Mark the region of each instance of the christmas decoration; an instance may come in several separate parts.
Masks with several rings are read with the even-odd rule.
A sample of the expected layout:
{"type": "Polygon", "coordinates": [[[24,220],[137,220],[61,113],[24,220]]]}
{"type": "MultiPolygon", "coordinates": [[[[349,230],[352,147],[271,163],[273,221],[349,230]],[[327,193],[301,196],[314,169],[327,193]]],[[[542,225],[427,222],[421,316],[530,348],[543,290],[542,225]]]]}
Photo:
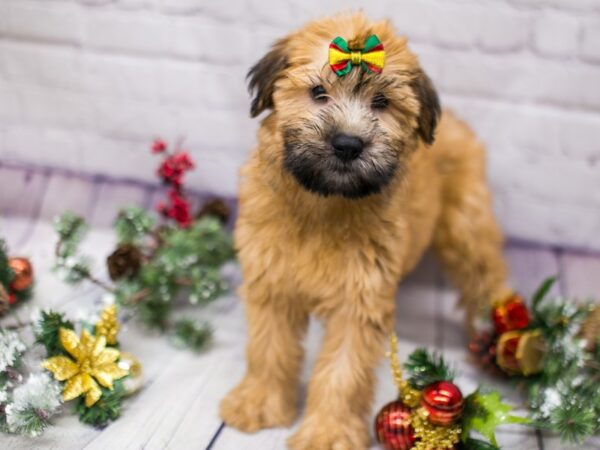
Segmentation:
{"type": "Polygon", "coordinates": [[[432,354],[423,348],[415,350],[404,365],[408,373],[408,378],[404,380],[402,368],[397,356],[397,337],[392,335],[390,341],[390,349],[389,356],[395,383],[398,389],[399,399],[387,404],[378,414],[375,421],[375,433],[378,441],[385,450],[451,450],[457,448],[465,450],[493,450],[498,448],[494,433],[497,426],[510,423],[529,423],[528,419],[509,414],[512,408],[500,401],[499,393],[494,392],[483,394],[479,389],[465,398],[457,385],[453,383],[454,374],[441,355],[432,354]],[[470,436],[471,431],[476,431],[488,440],[483,441],[470,436]]]}
{"type": "MultiPolygon", "coordinates": [[[[87,231],[87,225],[83,219],[68,212],[57,220],[55,226],[59,239],[56,248],[56,269],[68,283],[74,284],[86,281],[96,284],[112,296],[117,304],[130,310],[138,318],[150,327],[168,333],[175,344],[197,351],[202,351],[211,340],[212,328],[202,321],[195,321],[188,318],[177,320],[171,318],[174,307],[179,298],[185,297],[191,305],[203,306],[214,300],[227,290],[227,285],[220,275],[220,267],[234,256],[231,237],[223,226],[224,208],[216,206],[224,202],[215,199],[206,205],[200,218],[193,220],[190,203],[187,199],[184,187],[184,175],[195,166],[188,153],[178,150],[170,152],[166,143],[156,140],[151,149],[164,157],[157,173],[168,187],[169,202],[159,208],[166,222],[160,224],[153,215],[136,206],[120,210],[114,225],[118,242],[117,247],[106,260],[111,283],[93,275],[91,267],[91,258],[80,254],[79,246],[87,231]]],[[[105,334],[107,342],[111,344],[111,335],[105,329],[108,323],[104,320],[96,326],[96,332],[105,334]]]]}
{"type": "Polygon", "coordinates": [[[385,450],[409,450],[413,448],[415,441],[415,436],[414,429],[411,422],[412,410],[400,401],[396,400],[385,405],[376,417],[375,428],[375,432],[378,442],[383,443],[385,450]]]}
{"type": "Polygon", "coordinates": [[[100,312],[100,319],[92,331],[88,323],[76,324],[81,331],[79,338],[75,331],[75,325],[60,313],[52,311],[42,311],[33,323],[18,323],[18,329],[31,327],[36,340],[30,345],[26,345],[17,331],[0,328],[0,431],[38,437],[50,424],[52,417],[60,411],[63,402],[73,401],[77,413],[82,422],[101,428],[119,417],[124,396],[138,390],[141,386],[141,364],[134,356],[119,350],[117,336],[119,326],[116,307],[112,304],[100,312]],[[47,358],[41,362],[38,358],[39,352],[34,349],[36,344],[44,347],[47,358]],[[44,367],[48,372],[35,372],[44,367]],[[108,345],[109,335],[113,340],[108,345]]]}
{"type": "Polygon", "coordinates": [[[119,368],[126,371],[128,373],[128,377],[123,380],[123,384],[126,394],[130,395],[137,392],[143,386],[143,374],[141,362],[133,354],[126,352],[121,352],[118,364],[119,368]]]}
{"type": "Polygon", "coordinates": [[[59,338],[62,346],[72,357],[62,356],[55,356],[43,361],[43,367],[53,373],[55,379],[59,381],[66,381],[63,393],[63,400],[68,401],[85,394],[85,406],[90,407],[99,400],[102,394],[99,384],[112,390],[113,386],[113,380],[117,380],[129,374],[115,363],[120,355],[119,350],[112,348],[106,348],[106,338],[102,336],[93,337],[84,328],[80,338],[71,330],[62,327],[59,331],[59,338]]]}
{"type": "Polygon", "coordinates": [[[526,392],[532,420],[541,427],[558,433],[564,443],[581,443],[600,430],[600,394],[597,388],[597,381],[600,377],[599,320],[598,307],[592,304],[576,302],[563,299],[548,300],[548,294],[555,281],[554,277],[544,281],[532,299],[530,308],[519,296],[514,296],[494,306],[491,316],[494,329],[481,332],[470,345],[470,349],[484,363],[493,365],[514,379],[526,392]]]}
{"type": "Polygon", "coordinates": [[[140,250],[134,245],[126,243],[118,246],[116,250],[107,258],[107,266],[110,278],[114,281],[124,278],[131,278],[136,276],[140,269],[142,256],[140,250]]]}
{"type": "Polygon", "coordinates": [[[455,384],[449,381],[442,380],[429,385],[423,390],[422,397],[422,406],[427,411],[429,419],[434,425],[449,425],[456,422],[461,416],[464,405],[464,400],[461,392],[455,384]]]}
{"type": "Polygon", "coordinates": [[[527,308],[524,304],[523,299],[517,295],[513,295],[507,299],[498,303],[493,309],[492,316],[496,331],[499,333],[503,333],[509,331],[522,329],[528,326],[530,322],[530,317],[527,308]]]}
{"type": "Polygon", "coordinates": [[[29,260],[21,257],[15,257],[9,258],[6,243],[0,238],[0,317],[8,313],[11,308],[15,305],[30,298],[33,282],[33,269],[29,260]]]}
{"type": "Polygon", "coordinates": [[[352,70],[353,66],[359,66],[366,72],[381,73],[383,69],[385,60],[385,52],[382,44],[377,36],[371,35],[366,40],[362,49],[358,50],[350,49],[346,40],[338,36],[329,44],[329,63],[332,70],[340,77],[346,75],[352,70]]]}
{"type": "Polygon", "coordinates": [[[225,201],[221,199],[216,198],[205,202],[195,217],[200,218],[207,216],[213,216],[219,219],[222,224],[226,224],[231,216],[231,210],[225,201]]]}
{"type": "Polygon", "coordinates": [[[16,257],[8,259],[8,264],[14,275],[10,285],[10,289],[15,292],[20,292],[29,289],[33,282],[33,269],[31,264],[28,259],[20,257],[16,257]]]}
{"type": "Polygon", "coordinates": [[[95,334],[98,336],[102,336],[106,339],[106,343],[110,345],[117,345],[117,336],[120,328],[117,316],[117,310],[116,305],[110,305],[101,312],[100,320],[95,324],[95,334]]]}

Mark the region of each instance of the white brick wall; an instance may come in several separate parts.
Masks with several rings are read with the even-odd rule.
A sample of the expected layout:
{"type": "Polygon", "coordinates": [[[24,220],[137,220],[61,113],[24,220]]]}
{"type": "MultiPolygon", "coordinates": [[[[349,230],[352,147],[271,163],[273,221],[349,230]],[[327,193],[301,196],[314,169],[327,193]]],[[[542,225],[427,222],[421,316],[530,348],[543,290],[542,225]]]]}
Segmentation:
{"type": "Polygon", "coordinates": [[[29,164],[67,167],[74,170],[152,180],[156,161],[147,154],[147,142],[154,137],[183,138],[200,164],[191,181],[195,187],[225,194],[235,194],[237,169],[253,143],[256,122],[249,119],[244,77],[248,68],[263,54],[274,39],[315,16],[361,6],[375,18],[390,17],[402,33],[406,34],[441,92],[443,103],[465,117],[489,146],[490,175],[496,196],[496,207],[507,233],[513,237],[549,243],[600,249],[600,15],[600,0],[371,0],[367,1],[275,0],[37,0],[0,0],[0,160],[29,164]]]}

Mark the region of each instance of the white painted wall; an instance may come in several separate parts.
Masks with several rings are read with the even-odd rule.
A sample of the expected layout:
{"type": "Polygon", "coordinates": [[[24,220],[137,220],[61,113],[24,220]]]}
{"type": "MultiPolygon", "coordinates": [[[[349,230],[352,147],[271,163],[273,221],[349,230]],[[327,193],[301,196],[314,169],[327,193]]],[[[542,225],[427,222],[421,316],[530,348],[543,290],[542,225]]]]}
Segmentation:
{"type": "Polygon", "coordinates": [[[249,119],[244,77],[248,68],[264,53],[272,41],[312,17],[362,5],[373,18],[391,17],[401,33],[405,33],[441,92],[443,102],[469,121],[489,146],[490,174],[496,197],[496,208],[508,234],[517,238],[600,249],[600,0],[371,0],[365,1],[273,0],[0,0],[0,161],[65,167],[76,170],[152,180],[156,160],[147,154],[147,143],[154,137],[185,138],[199,165],[191,179],[193,186],[225,194],[235,193],[237,169],[253,144],[256,123],[249,119]]]}

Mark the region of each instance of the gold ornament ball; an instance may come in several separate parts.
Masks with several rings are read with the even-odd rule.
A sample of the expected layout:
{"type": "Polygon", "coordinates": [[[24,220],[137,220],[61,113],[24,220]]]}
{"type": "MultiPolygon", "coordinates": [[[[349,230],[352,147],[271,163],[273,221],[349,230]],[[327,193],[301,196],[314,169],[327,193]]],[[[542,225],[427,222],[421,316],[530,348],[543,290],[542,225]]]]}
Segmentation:
{"type": "Polygon", "coordinates": [[[8,265],[14,273],[14,278],[11,283],[10,288],[14,291],[20,292],[29,288],[33,282],[33,268],[30,262],[27,258],[18,257],[9,258],[8,265]]]}
{"type": "Polygon", "coordinates": [[[118,367],[129,372],[129,377],[124,379],[123,384],[128,395],[130,395],[138,391],[143,385],[144,380],[143,376],[142,365],[138,358],[130,353],[126,352],[121,352],[118,367]]]}

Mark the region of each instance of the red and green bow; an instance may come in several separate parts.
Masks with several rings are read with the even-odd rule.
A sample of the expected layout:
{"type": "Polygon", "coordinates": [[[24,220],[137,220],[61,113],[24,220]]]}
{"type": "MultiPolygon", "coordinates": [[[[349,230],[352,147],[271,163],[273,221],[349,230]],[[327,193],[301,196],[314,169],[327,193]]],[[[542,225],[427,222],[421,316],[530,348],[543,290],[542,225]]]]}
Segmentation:
{"type": "Polygon", "coordinates": [[[385,54],[382,43],[376,35],[372,35],[366,39],[363,50],[350,50],[346,41],[342,38],[338,36],[330,43],[329,50],[329,63],[333,71],[339,76],[343,76],[350,72],[353,66],[361,66],[363,70],[381,74],[385,61],[385,54]]]}

